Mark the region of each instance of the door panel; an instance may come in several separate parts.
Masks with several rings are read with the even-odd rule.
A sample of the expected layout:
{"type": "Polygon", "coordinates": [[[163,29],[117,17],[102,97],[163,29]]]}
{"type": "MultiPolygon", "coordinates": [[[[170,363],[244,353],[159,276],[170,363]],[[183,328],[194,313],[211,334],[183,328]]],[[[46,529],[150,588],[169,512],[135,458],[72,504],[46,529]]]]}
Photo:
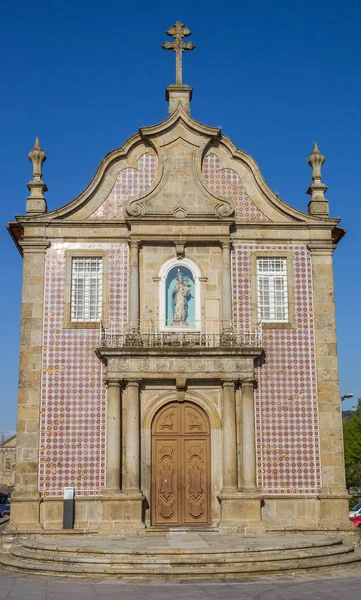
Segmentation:
{"type": "Polygon", "coordinates": [[[185,511],[184,520],[185,524],[195,524],[197,523],[204,524],[209,522],[208,505],[208,491],[209,487],[208,476],[208,462],[209,458],[208,449],[208,439],[184,439],[184,446],[185,482],[186,487],[185,492],[185,511]]]}
{"type": "Polygon", "coordinates": [[[209,426],[206,414],[198,407],[190,403],[171,403],[161,409],[154,419],[152,429],[152,524],[168,526],[189,525],[204,525],[210,523],[210,449],[209,426]]]}
{"type": "Polygon", "coordinates": [[[152,428],[152,434],[163,434],[167,435],[172,434],[181,434],[181,417],[182,415],[179,409],[179,404],[173,403],[168,405],[160,411],[156,417],[155,416],[154,424],[152,428]]]}
{"type": "Polygon", "coordinates": [[[183,423],[183,433],[188,435],[208,434],[208,425],[206,415],[199,410],[195,405],[191,405],[188,403],[183,404],[183,412],[184,416],[183,423]]]}
{"type": "Polygon", "coordinates": [[[155,515],[155,524],[163,524],[167,523],[171,526],[180,525],[179,505],[179,479],[178,475],[179,469],[179,451],[180,439],[165,439],[155,439],[153,445],[153,452],[155,463],[153,472],[155,476],[153,500],[156,506],[155,515]]]}

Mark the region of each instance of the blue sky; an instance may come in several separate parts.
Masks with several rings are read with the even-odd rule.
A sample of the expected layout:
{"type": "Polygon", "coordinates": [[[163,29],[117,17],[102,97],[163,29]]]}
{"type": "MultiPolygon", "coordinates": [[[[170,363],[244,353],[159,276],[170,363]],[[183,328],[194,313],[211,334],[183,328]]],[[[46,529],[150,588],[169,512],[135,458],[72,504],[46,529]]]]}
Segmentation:
{"type": "MultiPolygon", "coordinates": [[[[26,183],[31,177],[31,165],[27,157],[37,134],[48,157],[44,169],[49,209],[59,207],[77,196],[87,185],[104,155],[120,145],[141,126],[157,123],[166,117],[165,86],[174,82],[174,54],[164,52],[160,46],[166,39],[165,30],[179,18],[194,32],[191,38],[198,48],[184,57],[184,82],[194,86],[191,116],[209,125],[220,126],[236,145],[251,154],[258,163],[267,182],[285,201],[302,210],[307,210],[308,196],[304,193],[311,181],[311,171],[306,161],[315,140],[326,157],[323,173],[332,216],[342,216],[341,226],[349,231],[335,254],[335,270],[341,393],[353,392],[356,398],[361,395],[359,356],[361,280],[360,276],[361,174],[361,40],[360,36],[361,4],[350,0],[339,3],[324,0],[278,1],[166,2],[162,0],[151,3],[140,0],[136,3],[56,0],[13,1],[2,8],[2,29],[0,37],[0,163],[3,169],[0,211],[2,224],[25,212],[26,183]]],[[[0,233],[2,260],[0,395],[1,399],[0,432],[9,433],[15,429],[17,393],[21,270],[21,259],[4,227],[0,233]]],[[[350,408],[356,400],[344,402],[344,408],[350,408]]]]}

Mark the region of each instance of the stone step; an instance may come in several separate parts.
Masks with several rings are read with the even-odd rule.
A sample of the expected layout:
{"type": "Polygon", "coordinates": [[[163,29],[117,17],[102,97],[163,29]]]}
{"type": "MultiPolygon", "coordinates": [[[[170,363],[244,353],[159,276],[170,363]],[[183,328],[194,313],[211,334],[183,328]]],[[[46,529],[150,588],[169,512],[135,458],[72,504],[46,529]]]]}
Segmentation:
{"type": "Polygon", "coordinates": [[[138,566],[151,564],[155,566],[167,564],[178,565],[203,565],[240,564],[275,561],[301,560],[311,558],[342,555],[354,552],[353,546],[347,546],[340,544],[332,546],[322,546],[314,548],[293,549],[274,552],[233,552],[227,551],[220,553],[189,553],[185,554],[181,551],[176,554],[157,554],[147,553],[138,554],[130,553],[124,554],[118,553],[110,554],[89,553],[82,551],[77,553],[61,552],[54,550],[35,549],[23,546],[12,548],[11,554],[20,559],[44,562],[52,562],[72,564],[127,565],[134,565],[138,566]]]}
{"type": "Polygon", "coordinates": [[[97,537],[77,539],[76,541],[59,539],[22,539],[22,547],[40,551],[68,553],[76,555],[82,554],[97,555],[115,555],[125,556],[134,555],[138,556],[142,555],[171,556],[180,554],[193,556],[197,554],[199,556],[215,554],[224,554],[228,555],[250,553],[280,553],[292,550],[299,550],[338,546],[344,545],[341,537],[330,536],[314,536],[290,538],[284,536],[272,539],[267,542],[255,538],[238,537],[236,541],[232,536],[227,537],[226,542],[217,541],[205,548],[195,542],[188,537],[184,539],[174,538],[175,547],[164,544],[158,546],[152,541],[131,537],[101,538],[97,537]]]}
{"type": "Polygon", "coordinates": [[[8,567],[28,572],[78,577],[116,577],[129,579],[150,578],[198,578],[243,577],[265,573],[278,573],[311,569],[320,569],[361,561],[361,550],[353,547],[358,544],[358,539],[349,536],[345,538],[339,535],[228,535],[216,536],[205,533],[184,533],[156,534],[147,538],[135,536],[50,537],[21,537],[10,547],[9,554],[0,555],[0,563],[8,567]]]}
{"type": "Polygon", "coordinates": [[[208,534],[221,535],[220,532],[219,527],[191,527],[155,527],[154,526],[150,528],[146,528],[144,532],[146,536],[160,535],[167,534],[175,534],[173,535],[182,534],[191,534],[195,532],[208,534]]]}
{"type": "Polygon", "coordinates": [[[171,562],[157,565],[151,563],[139,565],[130,564],[102,565],[92,563],[86,564],[81,563],[75,564],[59,564],[55,562],[42,562],[35,560],[25,560],[12,555],[0,555],[0,563],[10,568],[45,575],[77,577],[123,577],[127,579],[164,578],[172,577],[186,579],[199,578],[240,577],[252,575],[275,573],[313,569],[321,569],[353,563],[361,560],[361,554],[359,550],[337,555],[293,559],[287,560],[264,561],[247,563],[240,562],[236,563],[230,562],[210,565],[190,564],[178,566],[171,562]]]}

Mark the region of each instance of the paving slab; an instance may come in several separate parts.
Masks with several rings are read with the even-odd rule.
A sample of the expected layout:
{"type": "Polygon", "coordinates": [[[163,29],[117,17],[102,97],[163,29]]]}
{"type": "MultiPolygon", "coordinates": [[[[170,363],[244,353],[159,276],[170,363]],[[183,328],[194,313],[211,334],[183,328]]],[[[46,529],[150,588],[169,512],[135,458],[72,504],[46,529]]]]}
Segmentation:
{"type": "Polygon", "coordinates": [[[196,582],[167,580],[130,583],[123,580],[74,580],[70,581],[56,578],[49,578],[32,575],[26,575],[0,568],[0,600],[142,600],[288,600],[358,600],[361,596],[361,566],[357,564],[339,569],[332,569],[328,572],[304,573],[293,576],[278,575],[266,576],[262,579],[242,581],[237,580],[224,582],[203,580],[196,582]]]}

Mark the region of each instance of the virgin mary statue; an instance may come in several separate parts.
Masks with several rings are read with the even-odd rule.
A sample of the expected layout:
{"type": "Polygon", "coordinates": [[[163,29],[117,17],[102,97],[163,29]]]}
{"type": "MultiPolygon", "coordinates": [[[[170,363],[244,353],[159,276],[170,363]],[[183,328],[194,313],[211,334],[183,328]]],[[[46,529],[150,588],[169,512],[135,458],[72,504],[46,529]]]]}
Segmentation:
{"type": "Polygon", "coordinates": [[[191,293],[191,286],[185,281],[181,274],[178,268],[178,273],[177,282],[172,292],[173,302],[173,320],[172,325],[181,326],[187,325],[186,321],[188,312],[188,298],[191,293]]]}

